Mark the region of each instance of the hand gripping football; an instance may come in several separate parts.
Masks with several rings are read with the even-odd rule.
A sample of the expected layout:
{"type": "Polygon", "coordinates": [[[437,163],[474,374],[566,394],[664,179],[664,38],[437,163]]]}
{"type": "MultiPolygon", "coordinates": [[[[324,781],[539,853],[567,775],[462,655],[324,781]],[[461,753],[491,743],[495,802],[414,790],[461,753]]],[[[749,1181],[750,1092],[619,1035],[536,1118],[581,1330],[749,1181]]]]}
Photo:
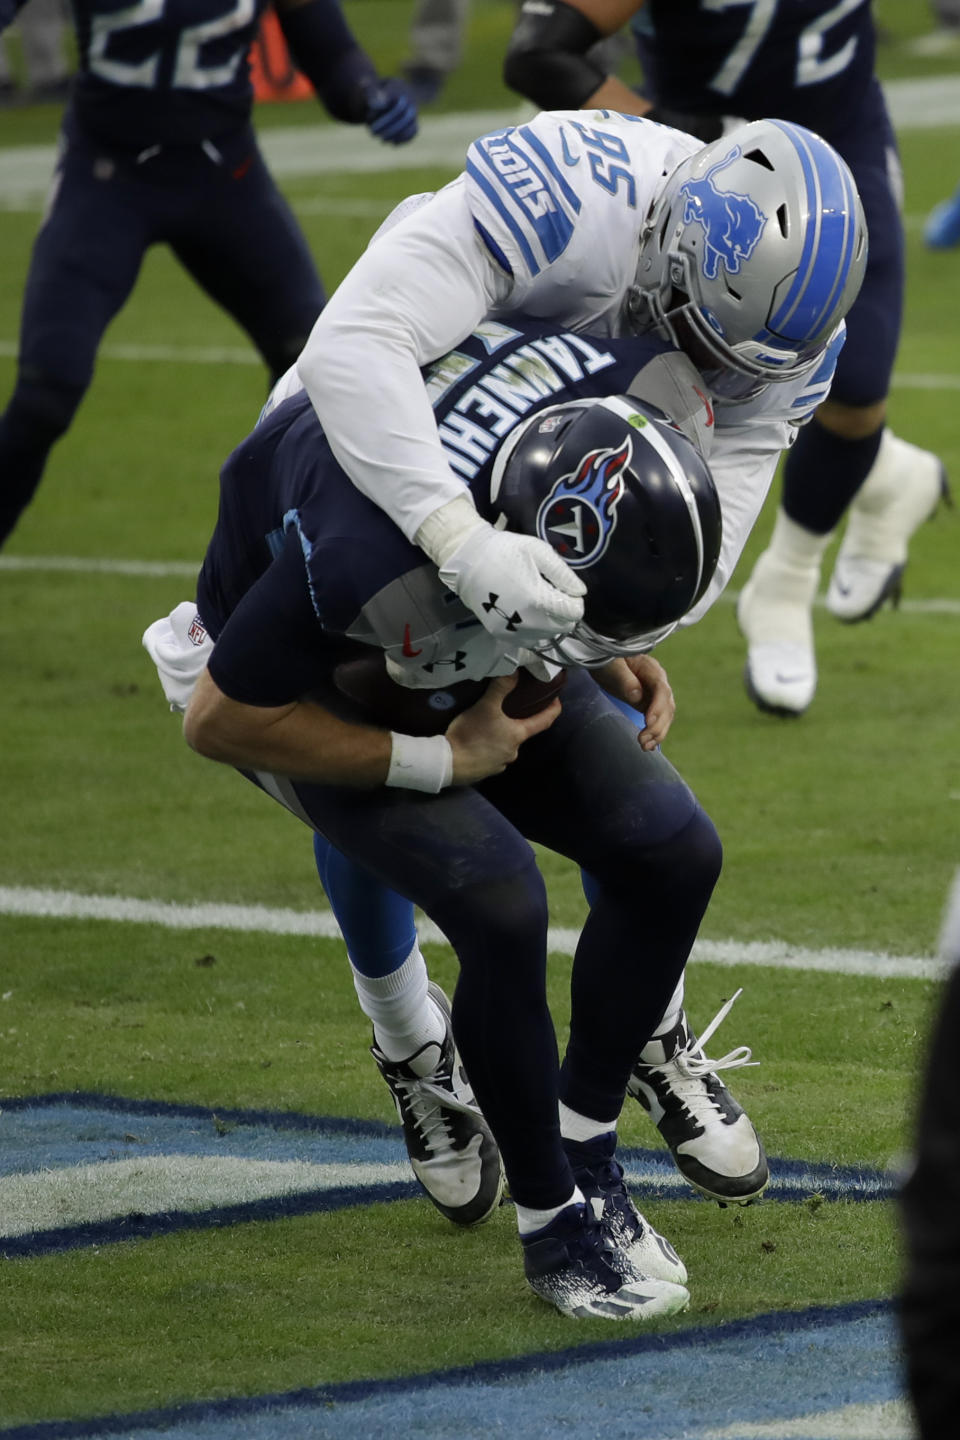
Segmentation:
{"type": "MultiPolygon", "coordinates": [[[[357,706],[366,719],[401,733],[419,736],[442,734],[454,718],[480,698],[489,682],[485,680],[460,682],[435,689],[411,689],[397,684],[387,673],[383,653],[377,652],[343,662],[334,669],[333,679],[337,689],[357,706]]],[[[525,718],[546,707],[566,682],[566,672],[561,670],[548,681],[539,681],[526,669],[520,669],[516,685],[503,702],[503,712],[514,718],[525,718]]]]}

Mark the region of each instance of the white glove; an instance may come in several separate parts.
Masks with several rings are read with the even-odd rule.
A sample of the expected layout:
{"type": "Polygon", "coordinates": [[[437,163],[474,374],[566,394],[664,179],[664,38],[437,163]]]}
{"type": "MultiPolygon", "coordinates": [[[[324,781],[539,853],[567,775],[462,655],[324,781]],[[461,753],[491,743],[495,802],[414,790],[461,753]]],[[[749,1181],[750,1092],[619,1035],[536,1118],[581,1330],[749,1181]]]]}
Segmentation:
{"type": "Polygon", "coordinates": [[[529,536],[497,530],[478,515],[469,498],[465,496],[446,503],[425,520],[417,532],[416,541],[438,566],[440,578],[477,616],[489,634],[528,646],[569,633],[583,616],[586,586],[546,542],[529,536]]]}

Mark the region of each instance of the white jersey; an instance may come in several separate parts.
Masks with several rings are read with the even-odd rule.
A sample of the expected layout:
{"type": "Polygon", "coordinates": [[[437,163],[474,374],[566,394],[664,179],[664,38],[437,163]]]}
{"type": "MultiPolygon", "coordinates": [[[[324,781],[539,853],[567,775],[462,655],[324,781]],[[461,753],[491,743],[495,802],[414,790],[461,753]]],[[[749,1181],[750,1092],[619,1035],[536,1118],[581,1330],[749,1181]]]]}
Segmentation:
{"type": "MultiPolygon", "coordinates": [[[[341,284],[319,318],[296,367],[336,456],[357,487],[389,514],[411,540],[428,514],[465,491],[444,457],[420,368],[450,351],[486,317],[532,316],[597,336],[623,333],[627,296],[636,279],[639,240],[648,212],[671,171],[701,144],[679,131],[608,111],[558,111],[480,138],[469,147],[465,172],[438,193],[402,204],[341,284]]],[[[748,405],[715,405],[716,423],[710,461],[723,508],[724,542],[715,580],[690,620],[703,614],[729,579],[771,484],[779,455],[829,388],[832,364],[815,379],[772,385],[748,405]]]]}

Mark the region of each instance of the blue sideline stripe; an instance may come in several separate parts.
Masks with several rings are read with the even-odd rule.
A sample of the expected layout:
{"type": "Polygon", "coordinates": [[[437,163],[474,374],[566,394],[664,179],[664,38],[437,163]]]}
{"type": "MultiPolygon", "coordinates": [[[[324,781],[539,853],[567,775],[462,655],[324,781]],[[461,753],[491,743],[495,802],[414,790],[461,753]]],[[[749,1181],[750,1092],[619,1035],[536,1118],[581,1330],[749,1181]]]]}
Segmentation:
{"type": "Polygon", "coordinates": [[[348,1208],[415,1198],[423,1193],[418,1184],[412,1181],[315,1190],[197,1211],[168,1211],[151,1214],[127,1214],[108,1221],[41,1231],[21,1236],[0,1238],[0,1258],[9,1259],[32,1257],[85,1247],[156,1238],[173,1233],[223,1227],[258,1221],[272,1221],[301,1215],[323,1213],[348,1208]]]}
{"type": "Polygon", "coordinates": [[[312,1115],[279,1110],[222,1108],[149,1099],[135,1099],[95,1092],[70,1091],[47,1093],[23,1097],[0,1097],[0,1112],[69,1106],[85,1109],[99,1109],[144,1116],[170,1116],[242,1125],[265,1125],[275,1129],[366,1136],[395,1140],[399,1132],[397,1126],[374,1120],[312,1115]]]}
{"type": "MultiPolygon", "coordinates": [[[[0,1237],[0,1256],[13,1259],[61,1252],[80,1247],[150,1239],[178,1232],[279,1219],[423,1197],[412,1177],[350,1183],[350,1164],[406,1166],[400,1128],[376,1122],[258,1110],[221,1110],[166,1102],[132,1101],[93,1093],[61,1094],[2,1100],[0,1178],[68,1170],[75,1165],[100,1166],[106,1179],[112,1163],[134,1156],[187,1156],[252,1161],[295,1161],[339,1167],[346,1172],[340,1185],[321,1185],[198,1208],[127,1213],[0,1237]],[[140,1117],[139,1134],[124,1133],[123,1123],[140,1117]]],[[[772,1202],[799,1203],[816,1194],[826,1201],[882,1202],[896,1194],[897,1178],[884,1172],[796,1160],[773,1160],[771,1183],[761,1204],[772,1202]]],[[[629,1181],[643,1198],[711,1204],[686,1186],[666,1151],[624,1146],[618,1153],[629,1181]]]]}
{"type": "MultiPolygon", "coordinates": [[[[698,1375],[710,1347],[742,1356],[738,1367],[720,1355],[726,1374],[734,1373],[739,1391],[747,1390],[739,1381],[745,1364],[768,1359],[776,1364],[776,1352],[789,1346],[790,1339],[809,1336],[812,1349],[818,1331],[850,1332],[852,1327],[879,1320],[883,1331],[871,1326],[864,1352],[884,1354],[882,1347],[893,1311],[891,1301],[871,1300],[836,1306],[816,1306],[800,1312],[773,1312],[712,1327],[701,1326],[668,1334],[647,1334],[414,1375],[378,1380],[357,1380],[249,1397],[191,1402],[183,1405],[80,1420],[39,1422],[0,1430],[1,1440],[81,1440],[154,1430],[174,1434],[199,1425],[209,1426],[213,1440],[220,1422],[255,1418],[274,1411],[282,1425],[282,1412],[316,1410],[322,1414],[302,1416],[309,1428],[295,1433],[321,1436],[341,1433],[334,1407],[381,1401],[381,1427],[363,1433],[411,1434],[391,1424],[387,1406],[410,1395],[426,1408],[435,1392],[453,1390],[445,1432],[430,1428],[431,1435],[472,1435],[463,1412],[473,1397],[481,1399],[488,1434],[495,1428],[514,1435],[545,1434],[516,1426],[508,1397],[478,1396],[480,1388],[515,1382],[556,1390],[568,1371],[579,1396],[593,1406],[591,1395],[604,1396],[602,1411],[592,1410],[593,1422],[603,1413],[603,1434],[611,1436],[664,1434],[645,1425],[664,1426],[665,1414],[627,1414],[628,1432],[616,1424],[620,1399],[607,1378],[602,1391],[590,1386],[589,1367],[616,1365],[621,1390],[628,1373],[625,1363],[652,1356],[660,1370],[672,1363],[685,1371],[684,1392],[710,1405],[712,1383],[691,1383],[685,1352],[695,1350],[698,1375]]],[[[891,1375],[893,1356],[886,1352],[885,1374],[855,1388],[856,1398],[889,1398],[896,1388],[891,1375]]],[[[780,1397],[769,1388],[757,1399],[744,1394],[741,1408],[753,1418],[770,1414],[770,1404],[780,1397]]],[[[809,1367],[821,1409],[830,1392],[821,1367],[815,1360],[809,1367]]],[[[586,1440],[588,1432],[583,1425],[564,1427],[573,1440],[586,1440]]],[[[649,1411],[657,1410],[657,1387],[649,1388],[649,1411]]],[[[832,1342],[823,1346],[823,1357],[828,1360],[835,1347],[832,1342]]],[[[258,1434],[284,1434],[278,1424],[258,1434]]],[[[661,1407],[675,1408],[676,1402],[661,1396],[661,1407]]],[[[340,1418],[349,1425],[349,1412],[340,1418]]]]}
{"type": "MultiPolygon", "coordinates": [[[[395,1145],[401,1141],[400,1126],[379,1121],[271,1110],[210,1107],[157,1100],[141,1100],[91,1092],[58,1092],[24,1097],[0,1098],[0,1113],[72,1107],[81,1110],[99,1110],[124,1115],[200,1120],[213,1129],[217,1124],[241,1127],[241,1135],[219,1134],[207,1153],[251,1153],[249,1144],[240,1151],[238,1144],[243,1131],[259,1126],[283,1132],[388,1141],[395,1145]]],[[[869,1200],[892,1197],[898,1189],[898,1178],[885,1171],[856,1166],[843,1166],[800,1159],[770,1157],[772,1180],[765,1197],[793,1201],[815,1192],[834,1198],[869,1200]]],[[[642,1180],[652,1194],[659,1184],[656,1194],[677,1191],[682,1198],[699,1199],[679,1176],[666,1150],[624,1146],[618,1148],[618,1158],[628,1170],[643,1170],[642,1180]]],[[[301,1152],[286,1149],[280,1158],[297,1158],[301,1152]]],[[[0,1175],[12,1172],[0,1162],[0,1175]]]]}

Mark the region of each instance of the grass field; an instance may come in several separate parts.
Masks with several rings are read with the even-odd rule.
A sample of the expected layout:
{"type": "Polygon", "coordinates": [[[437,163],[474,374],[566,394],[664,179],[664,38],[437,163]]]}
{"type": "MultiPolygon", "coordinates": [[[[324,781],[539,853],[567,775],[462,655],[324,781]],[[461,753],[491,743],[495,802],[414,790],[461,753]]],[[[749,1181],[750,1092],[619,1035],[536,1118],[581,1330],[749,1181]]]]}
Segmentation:
{"type": "MultiPolygon", "coordinates": [[[[371,1060],[339,941],[229,912],[235,926],[193,924],[172,906],[279,907],[305,918],[324,907],[307,833],[235,776],[188,753],[139,642],[145,625],[191,593],[191,577],[215,520],[217,468],[258,412],[265,378],[243,335],[190,285],[165,251],[150,254],[132,301],[110,330],[92,390],[0,564],[0,1238],[19,1237],[0,1264],[0,1435],[108,1434],[106,1423],[59,1431],[42,1423],[146,1412],[184,1405],[371,1382],[590,1347],[591,1361],[627,1354],[621,1329],[562,1320],[525,1291],[509,1209],[478,1233],[455,1233],[403,1184],[375,1204],[296,1205],[287,1193],[270,1212],[218,1210],[220,1224],[182,1225],[124,1240],[45,1192],[44,1179],[79,1163],[144,1156],[128,1211],[133,1236],[163,1158],[184,1152],[320,1164],[321,1123],[285,1130],[283,1116],[358,1121],[356,1152],[399,1157],[391,1105],[371,1060]],[[148,1139],[151,1105],[191,1142],[148,1139]],[[80,902],[93,896],[107,916],[131,901],[130,919],[90,918],[80,902]],[[25,1097],[75,1096],[75,1109],[23,1106],[25,1097]],[[53,1232],[84,1223],[93,1227],[61,1247],[53,1232]],[[100,1116],[94,1097],[112,1097],[114,1122],[100,1116]]],[[[685,1256],[693,1298],[689,1314],[653,1328],[673,1355],[691,1330],[736,1335],[738,1322],[886,1299],[896,1293],[899,1259],[891,1202],[844,1192],[850,1176],[888,1174],[907,1150],[915,1084],[937,990],[918,961],[935,953],[943,901],[960,855],[958,522],[944,510],[914,538],[903,608],[849,629],[818,612],[819,692],[809,715],[789,724],[758,714],[742,692],[743,647],[729,602],[662,650],[680,706],[668,753],[714,817],[725,844],[725,869],[702,937],[747,948],[775,941],[789,954],[822,956],[823,970],[697,959],[689,979],[689,1011],[701,1027],[739,984],[745,992],[713,1045],[751,1044],[759,1064],[731,1082],[764,1136],[776,1179],[802,1161],[816,1178],[744,1212],[722,1211],[655,1180],[641,1206],[685,1256]],[[835,952],[859,952],[866,974],[847,974],[835,952]],[[879,954],[919,959],[885,973],[879,954]]],[[[909,261],[907,312],[890,413],[895,430],[938,452],[960,476],[960,254],[924,251],[921,220],[960,177],[960,129],[913,129],[902,134],[909,261]]],[[[301,177],[284,183],[331,288],[396,200],[449,179],[454,167],[301,177]]],[[[435,112],[516,106],[496,78],[510,7],[475,3],[470,57],[435,112]]],[[[19,301],[40,207],[0,200],[0,391],[13,381],[19,301]]],[[[885,78],[960,73],[960,55],[918,58],[907,43],[933,23],[916,0],[877,5],[887,33],[879,61],[885,78]]],[[[403,58],[408,3],[358,0],[346,9],[385,68],[403,58]]],[[[585,907],[571,866],[545,855],[554,925],[577,927],[585,907]]],[[[51,143],[58,116],[44,108],[3,113],[0,147],[51,143]]],[[[346,1411],[329,1400],[327,1419],[265,1419],[263,1436],[348,1435],[346,1411]]],[[[644,1166],[657,1137],[637,1108],[624,1112],[621,1136],[644,1166]]],[[[570,959],[559,948],[551,967],[552,1002],[562,1039],[570,959]]],[[[315,122],[311,106],[263,107],[263,127],[315,122]]],[[[424,1432],[441,1437],[475,1433],[453,1410],[424,1432]]],[[[449,986],[456,975],[449,950],[430,945],[431,970],[449,986]]],[[[755,533],[735,589],[773,524],[773,498],[755,533]]],[[[222,1408],[219,1435],[255,1433],[222,1408]]],[[[412,1434],[395,1416],[368,1433],[412,1434]]],[[[588,1420],[570,1435],[621,1434],[588,1420]]],[[[483,1428],[511,1433],[505,1410],[483,1428]]],[[[654,1434],[639,1417],[622,1434],[654,1434]]],[[[147,1433],[131,1420],[109,1433],[147,1433]]]]}

